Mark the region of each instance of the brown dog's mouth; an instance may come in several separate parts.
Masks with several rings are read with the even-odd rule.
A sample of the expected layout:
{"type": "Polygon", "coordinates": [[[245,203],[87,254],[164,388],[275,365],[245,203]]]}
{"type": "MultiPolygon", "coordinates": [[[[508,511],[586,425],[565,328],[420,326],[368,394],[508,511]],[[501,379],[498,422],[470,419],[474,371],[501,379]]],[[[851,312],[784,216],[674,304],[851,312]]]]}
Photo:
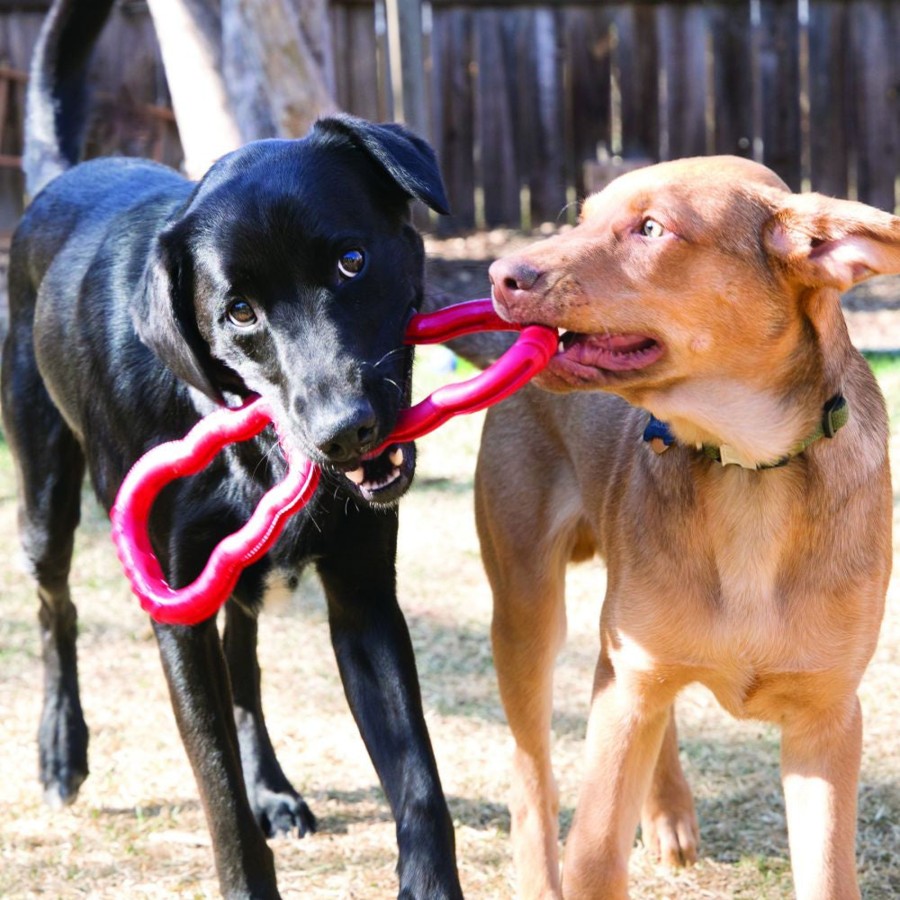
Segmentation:
{"type": "Polygon", "coordinates": [[[583,381],[595,378],[597,374],[630,372],[645,369],[660,359],[664,351],[663,346],[652,337],[636,334],[585,334],[565,331],[560,338],[558,353],[551,362],[552,369],[559,375],[567,372],[583,381]]]}

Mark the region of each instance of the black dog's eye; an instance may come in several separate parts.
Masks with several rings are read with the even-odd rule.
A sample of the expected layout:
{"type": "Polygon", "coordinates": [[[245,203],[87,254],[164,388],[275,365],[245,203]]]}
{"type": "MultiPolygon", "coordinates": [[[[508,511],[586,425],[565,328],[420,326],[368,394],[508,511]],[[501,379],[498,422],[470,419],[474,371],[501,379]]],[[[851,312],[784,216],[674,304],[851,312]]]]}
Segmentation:
{"type": "Polygon", "coordinates": [[[253,308],[249,302],[243,299],[236,299],[231,302],[228,307],[226,313],[228,318],[231,323],[239,327],[246,327],[252,325],[257,321],[257,316],[253,308]]]}
{"type": "Polygon", "coordinates": [[[350,279],[354,277],[363,269],[365,262],[365,255],[360,249],[352,249],[342,254],[338,262],[338,269],[342,277],[346,279],[350,279]]]}

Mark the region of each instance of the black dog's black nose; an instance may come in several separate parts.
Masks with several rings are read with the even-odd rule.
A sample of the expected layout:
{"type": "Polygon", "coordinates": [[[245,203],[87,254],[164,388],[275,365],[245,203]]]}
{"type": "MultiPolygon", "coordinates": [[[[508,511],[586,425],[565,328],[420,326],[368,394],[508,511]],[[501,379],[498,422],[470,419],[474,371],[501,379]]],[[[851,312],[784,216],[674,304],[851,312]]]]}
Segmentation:
{"type": "Polygon", "coordinates": [[[344,463],[359,457],[363,453],[372,448],[377,432],[377,421],[374,409],[368,402],[363,400],[349,408],[345,407],[332,411],[330,416],[327,411],[317,417],[317,421],[311,425],[313,442],[322,454],[332,463],[344,463]]]}

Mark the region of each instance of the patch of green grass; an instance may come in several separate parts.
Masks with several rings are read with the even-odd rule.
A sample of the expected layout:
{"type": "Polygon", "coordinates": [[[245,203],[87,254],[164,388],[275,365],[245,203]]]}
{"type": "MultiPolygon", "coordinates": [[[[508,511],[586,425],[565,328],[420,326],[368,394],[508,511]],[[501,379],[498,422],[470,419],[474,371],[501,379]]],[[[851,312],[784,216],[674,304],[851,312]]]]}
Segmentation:
{"type": "Polygon", "coordinates": [[[864,354],[876,377],[885,396],[888,412],[891,419],[892,433],[897,434],[900,429],[900,352],[870,352],[864,354]]]}
{"type": "Polygon", "coordinates": [[[900,377],[900,352],[892,351],[890,352],[866,352],[863,354],[869,363],[877,378],[896,376],[900,377]]]}

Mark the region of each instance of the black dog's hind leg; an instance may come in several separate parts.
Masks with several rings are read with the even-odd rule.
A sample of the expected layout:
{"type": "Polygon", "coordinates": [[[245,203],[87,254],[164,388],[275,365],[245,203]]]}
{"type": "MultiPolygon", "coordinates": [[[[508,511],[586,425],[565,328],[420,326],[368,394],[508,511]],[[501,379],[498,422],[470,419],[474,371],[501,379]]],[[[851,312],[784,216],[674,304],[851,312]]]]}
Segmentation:
{"type": "Polygon", "coordinates": [[[412,645],[396,596],[394,563],[397,531],[397,511],[349,510],[341,522],[341,540],[331,541],[337,552],[318,561],[318,568],[327,596],[332,641],[348,701],[391,807],[396,826],[399,855],[398,871],[401,900],[445,900],[462,897],[456,865],[454,834],[425,723],[412,645]]]}
{"type": "Polygon", "coordinates": [[[225,660],[214,617],[195,626],[154,625],[178,727],[194,772],[211,836],[221,890],[224,898],[266,900],[278,898],[273,855],[249,805],[241,765],[225,660]]]}
{"type": "Polygon", "coordinates": [[[224,648],[233,692],[235,717],[242,767],[250,804],[264,833],[269,836],[285,833],[298,833],[300,837],[316,829],[316,819],[305,802],[286,777],[278,761],[267,730],[262,711],[260,671],[257,653],[258,621],[234,602],[226,604],[226,621],[224,633],[224,648]]]}
{"type": "Polygon", "coordinates": [[[71,804],[88,774],[87,754],[88,734],[80,702],[77,665],[77,612],[70,596],[68,581],[76,529],[80,516],[80,495],[85,465],[81,448],[52,402],[40,378],[33,353],[30,327],[21,328],[14,317],[3,360],[3,407],[6,435],[13,452],[19,481],[19,533],[26,560],[37,583],[40,602],[39,618],[44,672],[44,698],[39,730],[40,775],[46,801],[53,806],[71,804]]]}

